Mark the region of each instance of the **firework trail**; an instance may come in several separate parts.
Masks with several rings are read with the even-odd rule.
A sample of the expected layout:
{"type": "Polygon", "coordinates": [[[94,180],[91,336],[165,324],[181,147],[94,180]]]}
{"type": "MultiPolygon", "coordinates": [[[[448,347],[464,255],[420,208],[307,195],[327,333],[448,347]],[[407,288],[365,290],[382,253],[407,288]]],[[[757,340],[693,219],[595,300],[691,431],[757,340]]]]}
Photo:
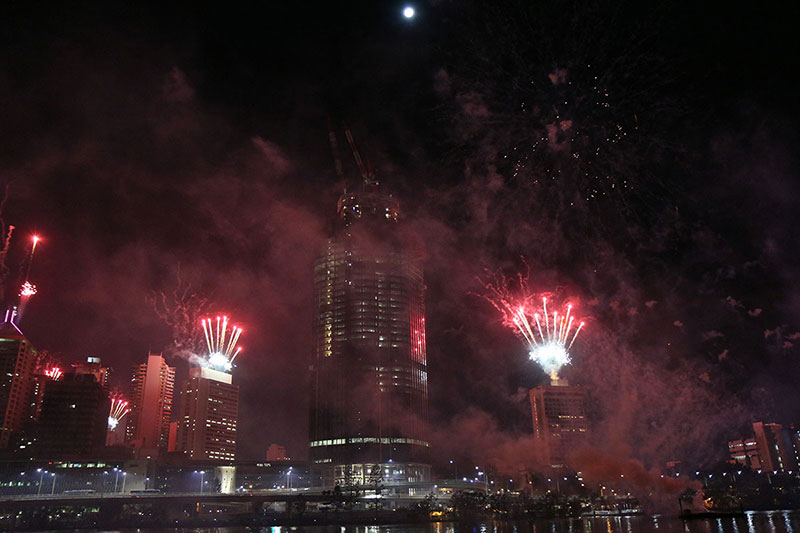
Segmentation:
{"type": "Polygon", "coordinates": [[[18,324],[22,317],[27,306],[28,302],[33,295],[37,294],[37,289],[35,285],[30,282],[29,278],[34,255],[38,242],[42,239],[37,235],[33,235],[31,250],[28,260],[24,280],[19,291],[20,300],[19,309],[17,314],[18,318],[18,324]]]}
{"type": "Polygon", "coordinates": [[[229,372],[232,368],[235,360],[242,348],[236,345],[243,328],[230,324],[230,330],[227,316],[217,316],[215,320],[208,318],[202,319],[201,323],[206,342],[207,354],[203,362],[204,366],[218,370],[229,372]]]}
{"type": "Polygon", "coordinates": [[[35,251],[38,243],[42,239],[37,235],[32,235],[32,245],[30,255],[28,260],[25,278],[26,283],[29,280],[30,272],[35,251]]]}
{"type": "Polygon", "coordinates": [[[129,404],[120,394],[116,393],[111,397],[111,404],[108,419],[108,431],[114,431],[120,422],[131,410],[128,406],[129,404]]]}
{"type": "Polygon", "coordinates": [[[573,313],[573,305],[568,303],[561,306],[548,305],[548,296],[534,294],[529,289],[527,276],[518,273],[513,282],[499,272],[493,281],[484,284],[487,292],[484,296],[501,314],[504,325],[513,329],[517,335],[526,342],[531,360],[535,361],[548,374],[553,382],[558,382],[560,368],[571,363],[569,352],[584,325],[573,313]]]}

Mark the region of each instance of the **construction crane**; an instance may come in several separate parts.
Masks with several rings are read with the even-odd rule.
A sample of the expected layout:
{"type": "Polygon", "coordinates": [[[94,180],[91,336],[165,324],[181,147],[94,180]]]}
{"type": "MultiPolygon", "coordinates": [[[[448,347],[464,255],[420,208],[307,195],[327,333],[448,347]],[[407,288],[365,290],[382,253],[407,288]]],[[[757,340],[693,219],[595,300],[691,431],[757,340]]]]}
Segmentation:
{"type": "MultiPolygon", "coordinates": [[[[378,185],[374,170],[369,160],[364,161],[361,156],[349,126],[343,122],[342,126],[344,130],[346,138],[351,149],[357,167],[365,185],[374,187],[378,185]]],[[[340,155],[336,133],[333,125],[333,121],[328,116],[329,136],[329,140],[332,152],[336,174],[339,179],[344,180],[344,175],[343,166],[340,155]]]]}

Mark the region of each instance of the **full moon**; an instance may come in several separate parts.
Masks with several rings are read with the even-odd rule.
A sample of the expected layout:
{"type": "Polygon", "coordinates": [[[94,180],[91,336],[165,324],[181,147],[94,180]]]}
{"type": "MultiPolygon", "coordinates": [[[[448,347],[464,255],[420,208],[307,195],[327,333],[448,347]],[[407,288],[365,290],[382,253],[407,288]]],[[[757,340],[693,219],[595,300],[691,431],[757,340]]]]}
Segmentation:
{"type": "Polygon", "coordinates": [[[410,19],[410,18],[414,17],[415,13],[414,7],[408,6],[403,9],[403,14],[406,18],[410,19]]]}

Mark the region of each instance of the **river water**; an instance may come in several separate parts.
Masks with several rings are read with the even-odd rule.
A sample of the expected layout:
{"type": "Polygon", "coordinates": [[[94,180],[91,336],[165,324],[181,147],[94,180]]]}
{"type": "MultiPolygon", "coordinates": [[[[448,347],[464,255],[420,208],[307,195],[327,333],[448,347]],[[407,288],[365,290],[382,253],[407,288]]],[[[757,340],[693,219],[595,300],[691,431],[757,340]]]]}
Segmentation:
{"type": "Polygon", "coordinates": [[[195,530],[204,533],[297,533],[763,533],[800,533],[800,511],[773,511],[769,512],[747,512],[745,516],[714,519],[700,519],[684,521],[674,517],[648,517],[644,516],[565,519],[524,522],[489,521],[472,524],[447,522],[407,525],[361,526],[323,526],[269,527],[261,529],[234,527],[195,530]]]}

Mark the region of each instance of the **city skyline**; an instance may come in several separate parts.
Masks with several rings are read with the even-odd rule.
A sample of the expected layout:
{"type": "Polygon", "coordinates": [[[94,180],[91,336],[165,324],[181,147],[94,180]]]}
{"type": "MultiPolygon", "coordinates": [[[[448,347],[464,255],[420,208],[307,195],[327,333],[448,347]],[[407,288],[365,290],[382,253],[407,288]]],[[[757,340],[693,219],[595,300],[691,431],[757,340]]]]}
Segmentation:
{"type": "MultiPolygon", "coordinates": [[[[96,356],[115,371],[110,384],[118,387],[149,352],[164,352],[182,384],[190,366],[174,347],[174,333],[152,309],[151,296],[181,287],[208,299],[208,312],[232,315],[248,334],[232,376],[240,388],[239,448],[244,458],[261,458],[270,442],[285,444],[290,457],[306,456],[308,367],[314,352],[312,271],[344,186],[329,150],[329,130],[350,127],[380,181],[394,191],[424,256],[432,443],[438,464],[482,450],[504,462],[531,438],[528,390],[549,381],[489,306],[477,296],[485,270],[515,275],[529,264],[536,293],[563,287],[589,321],[563,377],[589,391],[589,415],[605,422],[603,456],[658,465],[685,457],[698,462],[725,458],[725,443],[759,419],[789,425],[800,418],[800,399],[794,386],[800,330],[798,256],[792,242],[797,219],[796,103],[778,73],[793,62],[780,54],[789,39],[776,11],[766,13],[778,30],[767,32],[739,10],[725,15],[723,27],[703,32],[705,17],[670,9],[647,17],[633,6],[625,9],[609,37],[587,22],[611,20],[602,2],[575,24],[587,29],[585,42],[565,30],[553,7],[543,7],[541,20],[517,5],[504,4],[475,17],[476,6],[422,5],[415,21],[401,19],[393,6],[325,10],[313,21],[284,6],[275,14],[230,12],[215,19],[197,7],[187,19],[181,11],[116,13],[14,11],[9,18],[28,22],[30,34],[5,24],[3,84],[14,98],[1,123],[15,133],[0,153],[5,199],[2,222],[16,226],[6,258],[5,302],[14,301],[34,233],[42,236],[28,277],[37,287],[19,327],[38,349],[61,353],[65,364],[96,356]],[[720,54],[742,26],[760,39],[754,50],[738,44],[720,54]],[[542,48],[519,46],[525,29],[507,22],[529,23],[542,48]],[[605,179],[584,180],[587,161],[602,168],[605,179]],[[700,38],[687,44],[674,28],[689,27],[700,38]],[[488,39],[499,27],[508,27],[504,40],[488,39]],[[58,23],[59,14],[74,22],[73,30],[58,23]],[[601,95],[590,82],[595,75],[603,81],[601,95]],[[580,126],[588,141],[570,136],[580,126]]],[[[343,142],[341,160],[345,180],[358,180],[358,169],[343,142]]]]}

